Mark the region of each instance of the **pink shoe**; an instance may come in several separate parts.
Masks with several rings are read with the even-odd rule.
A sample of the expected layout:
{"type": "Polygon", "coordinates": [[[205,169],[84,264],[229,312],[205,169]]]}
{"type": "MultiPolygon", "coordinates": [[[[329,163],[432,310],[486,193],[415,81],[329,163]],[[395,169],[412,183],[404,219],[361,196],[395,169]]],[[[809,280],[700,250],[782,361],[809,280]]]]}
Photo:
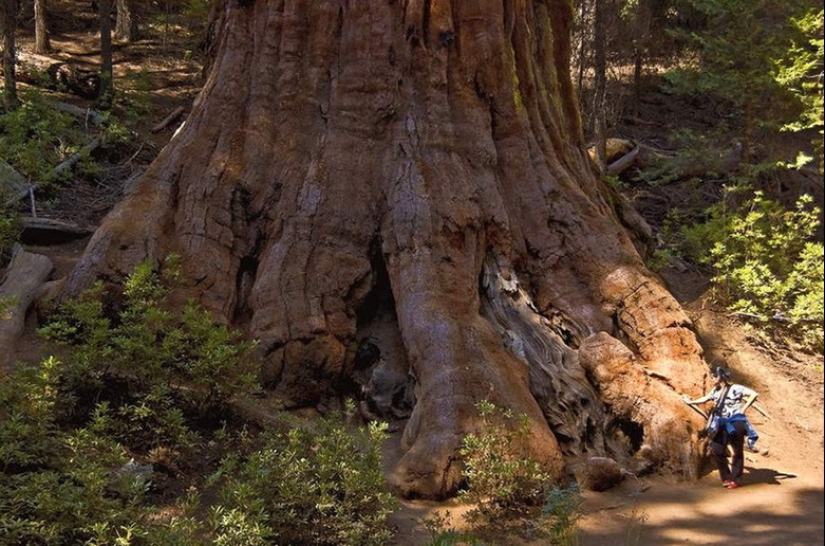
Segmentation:
{"type": "Polygon", "coordinates": [[[737,483],[736,481],[730,480],[727,486],[728,489],[735,489],[741,487],[741,484],[737,483]]]}
{"type": "Polygon", "coordinates": [[[722,481],[722,486],[725,487],[729,487],[732,485],[730,484],[735,484],[734,480],[730,479],[729,479],[722,481]]]}

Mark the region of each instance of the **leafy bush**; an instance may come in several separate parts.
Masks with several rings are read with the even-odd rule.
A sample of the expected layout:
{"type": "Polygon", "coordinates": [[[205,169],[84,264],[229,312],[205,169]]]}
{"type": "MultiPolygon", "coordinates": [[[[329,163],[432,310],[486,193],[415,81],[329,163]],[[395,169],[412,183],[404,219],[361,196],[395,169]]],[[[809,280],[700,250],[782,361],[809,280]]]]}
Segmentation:
{"type": "Polygon", "coordinates": [[[50,179],[54,167],[72,154],[78,151],[89,138],[72,115],[58,110],[49,105],[43,94],[36,90],[23,92],[21,106],[14,110],[0,115],[0,147],[4,160],[23,176],[41,187],[57,181],[50,179]]]}
{"type": "Polygon", "coordinates": [[[685,229],[686,244],[700,259],[714,268],[715,274],[712,280],[721,298],[731,309],[764,319],[773,318],[787,321],[801,332],[810,344],[822,347],[823,300],[823,244],[812,242],[821,212],[817,207],[811,207],[812,199],[808,196],[801,197],[792,211],[763,196],[761,192],[755,192],[753,198],[745,201],[742,206],[730,211],[726,210],[724,203],[711,209],[709,222],[685,229]]]}
{"type": "Polygon", "coordinates": [[[528,458],[521,457],[517,447],[530,432],[526,416],[514,417],[510,410],[504,410],[487,401],[481,401],[476,405],[483,422],[480,434],[471,434],[466,436],[460,451],[465,463],[464,475],[469,484],[466,490],[462,491],[461,496],[477,506],[468,515],[470,520],[493,522],[501,521],[528,506],[538,504],[549,485],[550,477],[542,471],[538,463],[528,458]]]}
{"type": "Polygon", "coordinates": [[[578,531],[575,525],[577,520],[582,515],[581,506],[583,502],[578,486],[574,484],[567,488],[559,488],[554,486],[547,495],[542,510],[542,514],[549,522],[552,544],[567,546],[573,546],[578,544],[578,531]]]}
{"type": "Polygon", "coordinates": [[[56,406],[59,402],[60,363],[51,357],[38,367],[22,367],[0,382],[0,543],[11,546],[82,544],[151,544],[156,545],[195,544],[180,519],[167,525],[148,519],[153,510],[145,501],[149,482],[135,474],[122,471],[128,459],[125,449],[102,432],[96,418],[88,427],[64,430],[59,427],[56,406]]]}
{"type": "Polygon", "coordinates": [[[287,433],[268,432],[263,437],[263,447],[243,458],[236,456],[226,459],[221,468],[213,477],[214,482],[222,480],[221,505],[212,509],[210,520],[215,544],[242,544],[339,545],[365,546],[387,544],[392,535],[386,519],[395,507],[395,500],[384,488],[381,460],[381,443],[385,437],[386,424],[372,423],[367,427],[350,432],[336,416],[321,419],[311,425],[294,428],[287,433]]]}
{"type": "Polygon", "coordinates": [[[3,204],[5,201],[5,196],[0,187],[0,266],[6,263],[10,256],[13,244],[18,241],[20,233],[18,215],[12,210],[6,208],[3,204]]]}
{"type": "MultiPolygon", "coordinates": [[[[825,49],[825,40],[823,40],[823,11],[821,6],[807,7],[807,12],[790,20],[792,27],[796,32],[792,35],[790,48],[777,61],[776,81],[799,99],[803,107],[798,119],[784,126],[784,130],[803,131],[807,129],[818,129],[818,137],[813,140],[814,152],[818,155],[819,173],[823,174],[825,163],[823,156],[823,120],[825,109],[823,101],[823,53],[825,49]]],[[[802,156],[803,161],[809,159],[802,156]]]]}
{"type": "Polygon", "coordinates": [[[254,344],[241,341],[240,336],[221,325],[215,325],[209,313],[190,302],[178,310],[165,309],[164,302],[178,274],[176,257],[169,257],[159,273],[147,262],[140,264],[125,282],[122,307],[111,316],[104,307],[104,288],[100,283],[79,297],[62,305],[40,331],[46,337],[69,349],[69,365],[62,370],[60,390],[64,395],[62,408],[67,418],[82,420],[93,412],[107,416],[107,433],[124,442],[150,449],[162,446],[174,449],[191,445],[197,437],[192,431],[193,421],[218,423],[231,397],[254,390],[257,384],[254,365],[249,356],[254,344]],[[101,401],[95,406],[90,406],[88,400],[101,401]]]}

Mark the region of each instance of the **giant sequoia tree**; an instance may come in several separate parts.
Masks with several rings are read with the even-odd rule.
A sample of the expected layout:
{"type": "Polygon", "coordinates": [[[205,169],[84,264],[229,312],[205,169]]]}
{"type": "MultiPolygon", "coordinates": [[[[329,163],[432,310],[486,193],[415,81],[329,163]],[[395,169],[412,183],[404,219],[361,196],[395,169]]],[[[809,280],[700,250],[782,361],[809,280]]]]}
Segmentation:
{"type": "Polygon", "coordinates": [[[352,377],[372,377],[365,389],[382,396],[378,410],[404,411],[402,397],[391,397],[414,384],[415,403],[403,434],[404,454],[389,479],[403,494],[439,497],[453,492],[461,474],[455,457],[462,437],[480,426],[475,404],[483,399],[528,416],[532,433],[522,448],[560,478],[566,458],[593,454],[626,458],[645,443],[656,462],[693,478],[699,469],[696,430],[701,421],[679,399],[681,392],[696,396],[703,390],[706,370],[687,316],[644,266],[630,235],[641,226],[597,178],[584,150],[578,111],[568,74],[571,3],[567,0],[222,0],[216,25],[217,42],[209,77],[186,122],[134,189],[107,217],[63,287],[63,296],[77,293],[97,278],[116,283],[140,261],[180,253],[188,282],[179,296],[196,298],[225,322],[241,326],[261,341],[262,374],[272,393],[289,406],[312,405],[345,389],[352,377]]]}

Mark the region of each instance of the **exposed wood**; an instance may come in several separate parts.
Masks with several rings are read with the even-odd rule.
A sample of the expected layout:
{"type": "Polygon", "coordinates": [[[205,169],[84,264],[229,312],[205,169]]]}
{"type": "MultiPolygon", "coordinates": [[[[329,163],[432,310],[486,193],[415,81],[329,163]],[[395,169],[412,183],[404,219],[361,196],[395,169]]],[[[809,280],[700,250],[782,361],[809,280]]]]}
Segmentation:
{"type": "Polygon", "coordinates": [[[26,314],[36,295],[39,288],[48,278],[53,268],[51,260],[45,256],[24,251],[20,245],[16,245],[14,256],[0,285],[0,299],[11,299],[12,303],[0,318],[0,366],[5,366],[11,363],[14,354],[13,349],[24,328],[26,314]]]}
{"type": "Polygon", "coordinates": [[[182,106],[180,106],[175,109],[165,118],[151,129],[151,133],[157,133],[161,131],[173,123],[182,116],[186,109],[182,106]]]}
{"type": "Polygon", "coordinates": [[[103,143],[103,137],[97,137],[87,144],[77,152],[56,166],[48,176],[48,179],[55,179],[64,172],[72,167],[82,159],[87,156],[96,149],[103,143]]]}
{"type": "Polygon", "coordinates": [[[51,103],[56,109],[73,115],[88,122],[90,121],[94,126],[99,127],[104,125],[105,119],[101,113],[91,108],[82,108],[69,103],[59,101],[55,101],[51,103]]]}
{"type": "Polygon", "coordinates": [[[17,94],[18,68],[16,40],[16,33],[18,6],[18,0],[0,0],[0,31],[2,31],[3,51],[2,59],[3,79],[3,106],[10,111],[18,107],[19,101],[17,94]]]}
{"type": "Polygon", "coordinates": [[[25,216],[20,219],[20,225],[22,232],[20,240],[26,244],[44,245],[60,244],[70,240],[81,238],[90,235],[94,229],[55,219],[25,216]]]}
{"type": "Polygon", "coordinates": [[[18,55],[17,77],[19,81],[32,85],[53,89],[62,89],[86,99],[93,99],[97,97],[100,86],[100,74],[91,67],[85,67],[75,63],[69,63],[52,57],[21,51],[18,55]]]}
{"type": "Polygon", "coordinates": [[[640,148],[636,145],[630,152],[609,164],[606,171],[608,175],[616,175],[621,173],[621,172],[634,165],[639,154],[640,148]]]}
{"type": "Polygon", "coordinates": [[[22,175],[18,173],[15,169],[0,159],[0,196],[3,200],[3,205],[8,206],[19,201],[27,195],[30,191],[30,185],[22,175]]]}

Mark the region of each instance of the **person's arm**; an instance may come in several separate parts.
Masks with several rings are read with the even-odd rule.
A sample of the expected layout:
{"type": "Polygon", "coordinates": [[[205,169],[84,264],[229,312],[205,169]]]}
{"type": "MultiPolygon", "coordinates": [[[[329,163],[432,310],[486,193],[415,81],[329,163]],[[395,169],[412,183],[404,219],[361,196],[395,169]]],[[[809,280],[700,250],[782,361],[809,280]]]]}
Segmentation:
{"type": "Polygon", "coordinates": [[[696,399],[692,399],[688,396],[683,394],[683,400],[688,404],[699,404],[713,400],[711,393],[709,393],[696,399]]]}
{"type": "Polygon", "coordinates": [[[755,401],[758,396],[758,392],[746,388],[745,393],[743,399],[743,404],[740,412],[744,415],[747,410],[755,401]]]}

